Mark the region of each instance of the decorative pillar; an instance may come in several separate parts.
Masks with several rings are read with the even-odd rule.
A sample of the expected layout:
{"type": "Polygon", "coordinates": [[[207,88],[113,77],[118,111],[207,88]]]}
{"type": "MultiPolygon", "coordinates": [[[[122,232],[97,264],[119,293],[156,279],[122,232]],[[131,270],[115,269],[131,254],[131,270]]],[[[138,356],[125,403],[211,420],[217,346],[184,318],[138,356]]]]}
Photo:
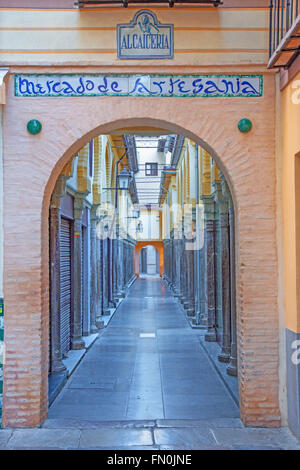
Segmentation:
{"type": "Polygon", "coordinates": [[[108,309],[108,239],[106,238],[101,241],[102,247],[102,252],[103,274],[103,282],[102,286],[103,304],[103,311],[102,313],[103,315],[107,313],[110,314],[110,312],[108,309]]]}
{"type": "Polygon", "coordinates": [[[205,230],[205,238],[204,242],[205,256],[205,267],[206,275],[204,288],[206,292],[207,306],[207,331],[205,335],[205,340],[209,342],[213,342],[217,341],[216,328],[216,306],[215,283],[215,220],[214,201],[212,196],[201,196],[204,204],[205,230]]]}
{"type": "Polygon", "coordinates": [[[74,297],[73,316],[71,324],[71,345],[72,349],[84,349],[85,344],[82,338],[82,281],[81,283],[82,273],[81,253],[82,245],[82,214],[86,193],[76,193],[74,200],[74,297]]]}
{"type": "Polygon", "coordinates": [[[194,287],[195,293],[194,297],[195,307],[195,319],[193,323],[199,327],[206,328],[207,326],[207,304],[205,284],[205,243],[202,247],[198,246],[202,238],[204,241],[204,228],[201,222],[197,216],[197,210],[199,214],[199,208],[193,208],[193,220],[196,226],[196,248],[194,251],[194,287]]]}
{"type": "Polygon", "coordinates": [[[111,240],[112,252],[113,253],[112,260],[112,300],[117,302],[118,298],[118,290],[120,289],[120,285],[119,266],[121,264],[120,255],[120,248],[119,246],[120,240],[115,238],[111,240]]]}
{"type": "Polygon", "coordinates": [[[90,250],[90,242],[91,238],[90,234],[91,222],[90,209],[86,207],[86,226],[83,226],[82,232],[83,236],[83,243],[82,248],[83,252],[82,265],[83,272],[82,273],[82,286],[83,290],[82,301],[82,312],[83,316],[82,327],[82,336],[89,336],[91,333],[91,315],[90,308],[91,286],[91,267],[90,263],[91,259],[90,250]]]}
{"type": "Polygon", "coordinates": [[[167,255],[167,246],[168,242],[165,238],[163,241],[164,250],[163,248],[164,265],[164,274],[163,278],[167,281],[168,281],[168,272],[167,255]]]}
{"type": "Polygon", "coordinates": [[[195,302],[194,298],[195,294],[194,285],[194,251],[192,250],[185,250],[186,252],[186,290],[187,294],[186,297],[186,301],[184,304],[184,306],[186,310],[187,316],[192,317],[195,315],[195,302]]]}
{"type": "Polygon", "coordinates": [[[114,272],[114,265],[117,261],[117,255],[114,250],[113,240],[112,238],[108,238],[108,244],[109,254],[108,258],[109,262],[109,305],[110,308],[115,308],[116,304],[114,300],[113,293],[114,272]]]}
{"type": "Polygon", "coordinates": [[[96,240],[96,274],[97,278],[96,293],[96,326],[99,330],[104,327],[104,323],[102,317],[104,310],[105,285],[104,276],[104,240],[97,237],[96,240]]]}
{"type": "Polygon", "coordinates": [[[195,269],[196,265],[195,252],[195,239],[192,238],[193,234],[193,223],[195,223],[195,214],[196,216],[195,208],[193,208],[188,216],[189,222],[188,226],[186,228],[190,237],[186,240],[186,259],[187,263],[186,268],[187,292],[187,296],[185,305],[184,305],[187,310],[187,315],[194,318],[195,314],[196,298],[195,300],[197,281],[196,283],[197,275],[195,269]],[[192,248],[188,250],[187,248],[192,248]]]}
{"type": "Polygon", "coordinates": [[[167,258],[168,266],[168,281],[170,288],[172,284],[171,264],[172,248],[172,238],[168,240],[168,254],[167,258]]]}
{"type": "Polygon", "coordinates": [[[174,270],[174,285],[173,289],[174,291],[174,295],[177,299],[180,295],[180,291],[179,289],[180,279],[179,280],[180,273],[180,269],[178,265],[179,264],[178,251],[179,248],[178,241],[175,237],[173,240],[174,248],[173,256],[174,270]]]}
{"type": "Polygon", "coordinates": [[[126,242],[123,238],[119,238],[117,241],[118,247],[118,256],[116,261],[117,267],[117,271],[118,275],[117,280],[117,297],[120,298],[124,298],[125,296],[126,282],[126,278],[128,266],[127,267],[126,246],[126,242]]]}
{"type": "Polygon", "coordinates": [[[189,307],[189,288],[190,274],[189,270],[190,266],[189,261],[189,250],[186,249],[186,245],[190,241],[186,238],[185,233],[185,222],[186,216],[183,216],[182,225],[183,242],[184,264],[184,269],[182,274],[183,282],[184,294],[183,307],[186,309],[190,308],[189,307]]]}
{"type": "Polygon", "coordinates": [[[124,298],[127,285],[128,277],[128,271],[127,273],[128,268],[127,247],[127,242],[125,239],[121,239],[120,242],[120,250],[121,250],[119,262],[119,270],[120,282],[119,286],[120,296],[124,298]]]}
{"type": "Polygon", "coordinates": [[[164,277],[167,283],[169,283],[169,241],[170,240],[166,239],[164,241],[164,277]]]}
{"type": "Polygon", "coordinates": [[[182,303],[184,302],[186,297],[185,294],[185,251],[184,247],[185,243],[184,239],[184,235],[182,235],[182,237],[178,240],[179,242],[180,263],[180,296],[179,298],[182,303]]]}
{"type": "Polygon", "coordinates": [[[168,258],[169,262],[169,272],[170,284],[173,290],[174,286],[174,281],[173,262],[173,257],[175,242],[174,236],[174,232],[173,230],[172,236],[169,241],[169,254],[168,258]]]}
{"type": "Polygon", "coordinates": [[[65,193],[66,181],[67,177],[64,175],[60,175],[57,181],[51,197],[50,206],[50,280],[51,284],[50,295],[50,315],[51,319],[50,324],[51,337],[50,360],[50,373],[61,372],[67,369],[62,362],[61,344],[60,315],[61,308],[60,303],[60,235],[61,218],[60,199],[65,193]]]}
{"type": "Polygon", "coordinates": [[[220,278],[219,279],[219,287],[220,300],[219,304],[222,321],[222,327],[221,352],[218,356],[219,362],[229,362],[230,358],[231,347],[230,326],[231,322],[230,317],[230,281],[229,258],[229,235],[228,212],[228,200],[226,196],[226,190],[223,189],[226,182],[222,176],[222,183],[216,181],[216,189],[215,196],[218,208],[219,248],[219,254],[218,265],[220,278]]]}
{"type": "Polygon", "coordinates": [[[99,299],[98,301],[99,289],[99,274],[98,270],[99,256],[99,251],[96,246],[101,244],[96,234],[96,229],[99,218],[97,215],[97,206],[93,205],[91,209],[90,224],[91,224],[90,231],[91,246],[90,259],[91,272],[90,274],[91,284],[90,307],[90,320],[91,324],[90,325],[91,333],[97,333],[98,329],[96,325],[96,320],[98,311],[99,299]]]}

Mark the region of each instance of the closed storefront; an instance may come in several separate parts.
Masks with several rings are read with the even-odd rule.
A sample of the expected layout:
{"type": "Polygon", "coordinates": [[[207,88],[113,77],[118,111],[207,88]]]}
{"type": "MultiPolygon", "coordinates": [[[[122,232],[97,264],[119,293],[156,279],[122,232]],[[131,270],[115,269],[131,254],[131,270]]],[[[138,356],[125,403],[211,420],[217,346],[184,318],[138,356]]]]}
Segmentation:
{"type": "Polygon", "coordinates": [[[63,356],[69,351],[71,342],[71,323],[72,301],[72,272],[71,239],[71,221],[63,218],[61,220],[60,245],[60,332],[61,352],[63,356]]]}

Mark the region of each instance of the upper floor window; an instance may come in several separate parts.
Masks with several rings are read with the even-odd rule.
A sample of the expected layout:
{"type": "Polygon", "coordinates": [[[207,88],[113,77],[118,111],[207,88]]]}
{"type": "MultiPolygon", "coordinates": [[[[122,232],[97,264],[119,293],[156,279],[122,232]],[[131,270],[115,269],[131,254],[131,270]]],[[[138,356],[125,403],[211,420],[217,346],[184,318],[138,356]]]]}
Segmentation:
{"type": "Polygon", "coordinates": [[[145,175],[148,176],[157,176],[158,174],[158,163],[146,163],[145,166],[145,175]]]}

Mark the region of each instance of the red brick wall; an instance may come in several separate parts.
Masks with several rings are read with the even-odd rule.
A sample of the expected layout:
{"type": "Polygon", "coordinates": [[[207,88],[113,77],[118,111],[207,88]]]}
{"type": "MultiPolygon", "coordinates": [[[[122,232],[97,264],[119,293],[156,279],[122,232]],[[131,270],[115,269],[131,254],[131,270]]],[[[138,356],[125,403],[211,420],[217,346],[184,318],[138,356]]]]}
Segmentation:
{"type": "Polygon", "coordinates": [[[280,424],[278,400],[278,313],[277,297],[278,277],[275,222],[276,218],[275,196],[274,109],[275,86],[273,75],[265,74],[264,98],[187,98],[86,98],[13,98],[13,80],[9,80],[8,95],[4,118],[4,174],[5,208],[4,213],[5,251],[4,270],[6,363],[4,369],[4,401],[3,418],[4,426],[32,426],[40,424],[47,415],[48,325],[48,207],[50,195],[58,175],[69,158],[94,136],[122,127],[147,125],[165,128],[173,132],[183,133],[205,147],[217,160],[217,164],[225,173],[234,199],[236,212],[237,291],[240,407],[242,420],[249,425],[276,426],[280,424]],[[40,135],[32,136],[26,131],[26,123],[33,118],[39,119],[44,126],[40,135]],[[237,122],[244,117],[251,118],[254,128],[248,135],[237,131],[237,122]]]}

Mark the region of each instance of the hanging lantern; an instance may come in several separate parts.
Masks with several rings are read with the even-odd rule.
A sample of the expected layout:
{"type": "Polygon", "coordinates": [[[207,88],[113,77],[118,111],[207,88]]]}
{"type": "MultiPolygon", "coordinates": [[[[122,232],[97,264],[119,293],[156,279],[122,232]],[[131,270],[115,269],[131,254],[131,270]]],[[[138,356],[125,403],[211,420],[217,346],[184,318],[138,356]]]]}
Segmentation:
{"type": "Polygon", "coordinates": [[[128,190],[129,187],[130,177],[131,179],[130,174],[126,168],[125,168],[119,173],[118,177],[119,181],[118,189],[123,190],[128,190]]]}

